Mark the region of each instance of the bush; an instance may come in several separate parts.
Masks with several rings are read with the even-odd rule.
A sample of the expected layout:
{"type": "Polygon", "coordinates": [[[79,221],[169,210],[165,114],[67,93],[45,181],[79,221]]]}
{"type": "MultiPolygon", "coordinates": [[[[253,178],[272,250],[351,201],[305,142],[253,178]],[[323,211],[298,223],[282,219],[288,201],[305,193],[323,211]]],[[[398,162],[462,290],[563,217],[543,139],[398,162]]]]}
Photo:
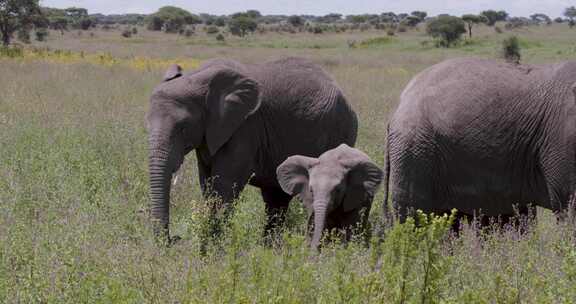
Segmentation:
{"type": "Polygon", "coordinates": [[[436,18],[427,25],[427,33],[431,36],[437,39],[437,46],[444,47],[449,47],[459,41],[462,35],[462,34],[466,33],[466,27],[464,21],[460,18],[452,16],[444,15],[436,18]]]}
{"type": "Polygon", "coordinates": [[[391,28],[387,30],[387,35],[390,36],[395,36],[395,30],[391,28]]]}
{"type": "Polygon", "coordinates": [[[132,33],[133,35],[137,35],[138,33],[138,28],[134,27],[132,29],[132,33]]]}
{"type": "Polygon", "coordinates": [[[36,41],[42,42],[47,40],[46,39],[49,34],[49,33],[46,29],[42,28],[41,28],[37,30],[36,31],[35,33],[36,41]]]}
{"type": "Polygon", "coordinates": [[[32,41],[29,40],[31,39],[29,31],[27,30],[21,29],[23,30],[19,30],[17,33],[18,40],[26,44],[28,44],[32,41]]]}
{"type": "Polygon", "coordinates": [[[121,37],[127,38],[131,38],[132,36],[132,30],[130,29],[127,29],[123,30],[121,34],[123,36],[121,37]]]}
{"type": "Polygon", "coordinates": [[[512,63],[519,64],[520,62],[521,57],[520,50],[520,46],[518,38],[516,36],[512,36],[502,41],[502,45],[501,54],[503,58],[507,61],[512,63]]]}
{"type": "Polygon", "coordinates": [[[216,37],[216,40],[220,42],[224,42],[225,40],[225,38],[223,34],[219,33],[216,37]]]}
{"type": "Polygon", "coordinates": [[[495,25],[494,29],[497,34],[499,34],[503,33],[503,31],[500,27],[496,26],[495,25]]]}
{"type": "Polygon", "coordinates": [[[215,34],[219,33],[220,30],[219,29],[217,26],[208,26],[205,28],[205,32],[208,34],[215,34]]]}

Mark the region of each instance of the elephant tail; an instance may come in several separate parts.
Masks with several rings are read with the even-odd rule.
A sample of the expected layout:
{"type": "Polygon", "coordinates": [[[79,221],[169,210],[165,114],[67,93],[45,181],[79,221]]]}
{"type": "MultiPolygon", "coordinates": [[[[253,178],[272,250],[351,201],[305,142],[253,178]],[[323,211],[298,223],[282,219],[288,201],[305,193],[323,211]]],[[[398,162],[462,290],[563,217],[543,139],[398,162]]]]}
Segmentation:
{"type": "Polygon", "coordinates": [[[384,195],[382,204],[383,216],[383,221],[380,235],[382,238],[385,229],[392,225],[393,215],[388,204],[388,200],[390,187],[390,159],[389,132],[390,128],[388,124],[387,129],[386,146],[385,153],[385,157],[384,176],[383,185],[384,195]]]}

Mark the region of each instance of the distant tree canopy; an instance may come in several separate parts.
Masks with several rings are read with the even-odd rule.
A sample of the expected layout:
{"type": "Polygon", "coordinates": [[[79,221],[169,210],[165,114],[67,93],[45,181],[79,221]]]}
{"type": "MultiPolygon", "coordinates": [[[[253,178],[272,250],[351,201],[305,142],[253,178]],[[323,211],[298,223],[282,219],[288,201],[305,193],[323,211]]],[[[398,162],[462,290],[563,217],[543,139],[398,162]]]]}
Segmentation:
{"type": "Polygon", "coordinates": [[[300,27],[304,25],[305,23],[304,19],[302,17],[295,15],[288,17],[288,23],[295,27],[300,27]]]}
{"type": "Polygon", "coordinates": [[[427,16],[427,12],[421,11],[413,11],[411,14],[411,15],[416,17],[420,19],[422,21],[424,21],[425,20],[427,16]]]}
{"type": "Polygon", "coordinates": [[[239,13],[233,14],[231,19],[229,20],[228,25],[230,32],[234,35],[242,37],[249,33],[256,31],[258,24],[254,17],[254,13],[250,13],[250,11],[243,13],[239,13]]]}
{"type": "Polygon", "coordinates": [[[569,20],[569,25],[571,28],[574,27],[575,23],[576,13],[576,7],[572,6],[567,8],[566,8],[564,12],[564,16],[566,16],[569,20]]]}
{"type": "Polygon", "coordinates": [[[0,35],[4,46],[8,46],[14,33],[18,32],[20,37],[24,37],[22,35],[29,37],[29,31],[36,25],[40,25],[42,22],[42,15],[38,1],[39,0],[0,0],[0,35]]]}
{"type": "Polygon", "coordinates": [[[533,22],[540,24],[544,24],[548,25],[552,23],[552,21],[550,17],[545,14],[539,13],[538,13],[531,15],[530,18],[533,22]]]}
{"type": "Polygon", "coordinates": [[[486,24],[490,26],[494,26],[497,22],[501,21],[505,21],[507,19],[508,15],[509,14],[504,11],[487,10],[482,12],[481,13],[480,15],[484,16],[486,19],[486,24]]]}
{"type": "Polygon", "coordinates": [[[149,30],[156,31],[164,31],[170,33],[176,33],[184,29],[185,25],[190,25],[202,23],[202,20],[198,16],[194,15],[187,11],[183,9],[177,7],[171,6],[164,6],[155,13],[149,16],[147,20],[147,26],[149,30]]]}
{"type": "Polygon", "coordinates": [[[89,15],[87,10],[83,8],[72,7],[65,9],[48,8],[44,7],[42,10],[44,16],[48,27],[62,32],[69,29],[69,28],[87,30],[95,26],[98,22],[97,18],[89,15]]]}
{"type": "Polygon", "coordinates": [[[466,23],[468,28],[469,38],[472,38],[472,30],[473,26],[477,24],[486,23],[486,18],[482,15],[467,14],[462,16],[462,20],[466,23]]]}
{"type": "Polygon", "coordinates": [[[447,47],[451,46],[460,39],[462,34],[466,33],[465,22],[460,18],[453,16],[444,15],[437,17],[427,24],[427,33],[438,40],[438,46],[447,47]]]}

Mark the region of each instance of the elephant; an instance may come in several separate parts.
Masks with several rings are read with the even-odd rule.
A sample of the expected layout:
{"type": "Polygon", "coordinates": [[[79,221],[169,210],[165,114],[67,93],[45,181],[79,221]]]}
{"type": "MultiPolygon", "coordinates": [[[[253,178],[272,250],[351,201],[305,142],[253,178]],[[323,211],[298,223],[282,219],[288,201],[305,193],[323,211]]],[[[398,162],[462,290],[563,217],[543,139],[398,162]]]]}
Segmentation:
{"type": "Polygon", "coordinates": [[[311,249],[318,249],[322,237],[322,233],[325,229],[330,230],[334,228],[345,231],[345,240],[349,240],[356,225],[360,224],[366,238],[369,238],[368,217],[375,192],[381,183],[383,172],[366,154],[345,144],[342,144],[336,148],[328,151],[316,158],[299,155],[289,157],[276,169],[278,180],[283,190],[290,195],[297,195],[304,205],[308,212],[308,220],[309,232],[313,231],[311,238],[311,249]]]}
{"type": "Polygon", "coordinates": [[[392,205],[402,222],[413,211],[419,209],[428,213],[442,214],[456,208],[462,216],[501,217],[508,222],[513,215],[534,213],[536,205],[549,209],[560,215],[565,214],[574,194],[576,177],[576,101],[575,97],[576,61],[544,65],[524,65],[477,58],[458,58],[445,61],[428,68],[413,78],[401,94],[399,104],[388,125],[385,179],[385,208],[390,194],[392,205]]]}
{"type": "MultiPolygon", "coordinates": [[[[355,145],[358,123],[356,114],[335,81],[318,65],[306,59],[290,57],[258,64],[244,64],[228,59],[211,59],[194,71],[183,73],[181,67],[175,65],[168,69],[162,82],[153,90],[146,119],[149,136],[150,215],[156,237],[171,244],[169,224],[171,177],[181,166],[185,156],[194,149],[196,153],[200,186],[204,197],[218,197],[220,204],[212,207],[212,214],[223,209],[224,221],[229,216],[232,203],[247,184],[260,188],[261,194],[265,203],[267,220],[266,231],[282,224],[291,196],[285,193],[276,180],[275,168],[287,157],[298,154],[314,157],[343,143],[355,145]]],[[[218,226],[212,232],[218,234],[218,226]]]]}

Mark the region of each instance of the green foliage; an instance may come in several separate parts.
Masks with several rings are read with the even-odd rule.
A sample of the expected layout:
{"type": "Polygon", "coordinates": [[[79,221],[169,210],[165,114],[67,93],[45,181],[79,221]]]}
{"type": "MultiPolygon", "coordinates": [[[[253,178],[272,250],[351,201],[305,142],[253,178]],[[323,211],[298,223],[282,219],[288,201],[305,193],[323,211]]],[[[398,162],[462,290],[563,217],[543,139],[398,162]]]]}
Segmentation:
{"type": "Polygon", "coordinates": [[[487,10],[482,12],[481,13],[480,15],[484,16],[486,19],[486,24],[490,26],[494,26],[497,22],[501,21],[505,21],[509,14],[504,11],[487,10]]]}
{"type": "Polygon", "coordinates": [[[131,38],[133,34],[132,30],[129,28],[127,28],[123,30],[121,35],[125,38],[131,38]]]}
{"type": "Polygon", "coordinates": [[[487,19],[482,15],[478,15],[468,14],[462,16],[462,20],[468,25],[469,38],[472,38],[472,31],[473,25],[482,23],[486,23],[487,19]]]}
{"type": "Polygon", "coordinates": [[[576,7],[572,6],[567,8],[564,11],[564,16],[568,18],[572,21],[576,18],[576,7]]]}
{"type": "Polygon", "coordinates": [[[46,41],[47,37],[49,36],[49,32],[45,29],[44,28],[40,28],[35,31],[35,37],[36,41],[42,42],[46,41]]]}
{"type": "Polygon", "coordinates": [[[255,32],[258,26],[256,20],[250,15],[246,13],[236,13],[228,23],[229,29],[232,34],[237,36],[244,37],[246,34],[255,32]]]}
{"type": "Polygon", "coordinates": [[[438,46],[445,47],[450,47],[455,43],[460,40],[462,34],[466,33],[465,24],[463,20],[457,17],[451,16],[440,16],[428,23],[427,28],[427,33],[438,40],[438,46]]]}
{"type": "Polygon", "coordinates": [[[24,40],[29,42],[29,31],[39,19],[41,17],[41,13],[38,0],[0,0],[0,37],[2,40],[3,46],[8,46],[14,33],[18,32],[19,38],[24,38],[24,40]],[[27,41],[25,37],[28,37],[27,41]]]}
{"type": "Polygon", "coordinates": [[[291,16],[287,19],[288,23],[295,27],[300,27],[304,25],[305,23],[303,19],[299,16],[295,15],[291,16]]]}
{"type": "Polygon", "coordinates": [[[148,17],[147,26],[149,30],[156,31],[164,31],[168,33],[177,33],[181,31],[186,25],[198,24],[202,22],[200,18],[181,8],[176,7],[172,6],[164,6],[155,13],[148,17]]]}
{"type": "Polygon", "coordinates": [[[512,36],[502,41],[501,54],[501,55],[506,61],[518,64],[520,63],[521,56],[520,49],[520,44],[518,39],[516,36],[512,36]]]}
{"type": "Polygon", "coordinates": [[[548,25],[552,23],[552,22],[551,18],[547,15],[542,13],[538,13],[536,14],[532,14],[530,17],[530,18],[534,23],[539,24],[544,24],[548,25]]]}
{"type": "Polygon", "coordinates": [[[220,32],[219,28],[216,26],[213,25],[205,27],[205,32],[208,34],[216,34],[220,32]]]}
{"type": "Polygon", "coordinates": [[[375,37],[377,38],[372,38],[361,41],[358,45],[359,48],[366,48],[379,47],[387,45],[394,42],[394,39],[391,37],[375,37]]]}

